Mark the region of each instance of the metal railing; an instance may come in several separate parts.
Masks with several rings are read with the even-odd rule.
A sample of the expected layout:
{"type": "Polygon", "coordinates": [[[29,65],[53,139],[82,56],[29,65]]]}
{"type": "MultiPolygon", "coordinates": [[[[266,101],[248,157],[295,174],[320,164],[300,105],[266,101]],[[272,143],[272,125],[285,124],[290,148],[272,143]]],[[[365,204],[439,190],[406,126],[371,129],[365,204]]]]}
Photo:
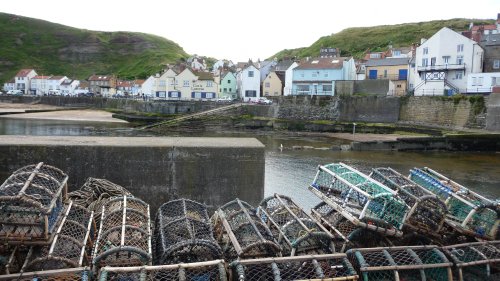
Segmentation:
{"type": "Polygon", "coordinates": [[[461,64],[452,64],[436,65],[418,66],[417,69],[419,71],[423,71],[442,70],[462,70],[466,68],[466,67],[465,63],[461,64]]]}

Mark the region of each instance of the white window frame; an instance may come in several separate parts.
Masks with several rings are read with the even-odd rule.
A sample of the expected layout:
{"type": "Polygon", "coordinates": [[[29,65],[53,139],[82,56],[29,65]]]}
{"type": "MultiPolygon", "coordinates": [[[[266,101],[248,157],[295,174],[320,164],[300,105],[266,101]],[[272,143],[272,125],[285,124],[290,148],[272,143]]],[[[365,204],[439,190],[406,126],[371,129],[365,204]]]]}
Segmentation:
{"type": "Polygon", "coordinates": [[[423,53],[424,55],[428,54],[429,49],[427,48],[429,47],[425,47],[424,49],[423,47],[423,53]]]}
{"type": "Polygon", "coordinates": [[[499,69],[500,67],[500,59],[497,59],[493,61],[493,69],[499,69]]]}

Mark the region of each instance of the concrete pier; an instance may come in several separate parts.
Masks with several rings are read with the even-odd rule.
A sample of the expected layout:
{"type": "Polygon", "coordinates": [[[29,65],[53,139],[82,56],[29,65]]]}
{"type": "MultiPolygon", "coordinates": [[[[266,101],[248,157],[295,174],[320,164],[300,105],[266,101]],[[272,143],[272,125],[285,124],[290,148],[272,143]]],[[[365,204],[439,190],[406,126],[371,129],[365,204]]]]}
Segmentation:
{"type": "Polygon", "coordinates": [[[104,178],[123,186],[135,195],[149,203],[153,213],[164,202],[181,197],[189,198],[206,204],[212,209],[237,197],[255,205],[264,197],[264,174],[265,170],[264,145],[254,138],[181,138],[159,137],[82,137],[60,136],[19,136],[5,135],[0,137],[0,178],[2,182],[15,170],[26,165],[42,162],[58,167],[69,175],[69,190],[78,190],[88,177],[104,178]]]}

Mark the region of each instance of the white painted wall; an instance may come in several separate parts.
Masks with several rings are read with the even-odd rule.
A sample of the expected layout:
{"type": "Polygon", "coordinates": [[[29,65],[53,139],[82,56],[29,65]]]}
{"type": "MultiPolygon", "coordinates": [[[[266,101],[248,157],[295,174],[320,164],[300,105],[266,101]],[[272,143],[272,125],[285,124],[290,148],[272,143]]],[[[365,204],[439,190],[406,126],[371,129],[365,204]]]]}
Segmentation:
{"type": "Polygon", "coordinates": [[[244,101],[248,101],[249,99],[254,100],[258,99],[261,95],[260,90],[260,73],[259,69],[258,69],[252,65],[249,66],[242,70],[240,77],[241,81],[241,94],[244,101]],[[256,97],[247,97],[246,95],[246,91],[256,91],[256,97]],[[253,73],[252,77],[249,76],[252,71],[253,73]]]}
{"type": "Polygon", "coordinates": [[[415,79],[414,83],[415,91],[415,95],[442,95],[445,89],[450,88],[445,85],[444,80],[427,80],[424,82],[418,71],[419,67],[423,67],[423,59],[427,59],[428,70],[431,70],[431,61],[434,57],[436,61],[433,71],[444,71],[448,82],[461,90],[465,90],[467,86],[467,78],[469,74],[481,72],[482,70],[483,49],[474,41],[465,37],[458,33],[446,27],[443,28],[418,47],[416,51],[416,66],[413,74],[415,79]],[[463,56],[463,63],[465,66],[465,70],[455,70],[452,68],[457,68],[457,60],[458,56],[463,56]],[[463,44],[463,51],[457,51],[457,46],[463,44]],[[444,56],[449,57],[448,64],[445,61],[444,56]],[[423,53],[427,47],[427,54],[423,53]],[[447,65],[447,70],[442,70],[447,65]],[[457,72],[462,74],[461,78],[457,72]]]}
{"type": "Polygon", "coordinates": [[[491,72],[489,73],[474,73],[469,75],[467,81],[467,93],[492,93],[492,87],[496,86],[500,86],[500,72],[491,72]]]}
{"type": "Polygon", "coordinates": [[[149,76],[142,85],[140,91],[139,89],[139,94],[143,94],[149,97],[154,97],[154,87],[156,78],[153,76],[149,76]]]}
{"type": "Polygon", "coordinates": [[[286,96],[291,95],[292,91],[293,77],[293,69],[297,67],[299,65],[297,62],[293,62],[290,66],[285,72],[285,84],[283,92],[283,96],[284,94],[286,96]]]}

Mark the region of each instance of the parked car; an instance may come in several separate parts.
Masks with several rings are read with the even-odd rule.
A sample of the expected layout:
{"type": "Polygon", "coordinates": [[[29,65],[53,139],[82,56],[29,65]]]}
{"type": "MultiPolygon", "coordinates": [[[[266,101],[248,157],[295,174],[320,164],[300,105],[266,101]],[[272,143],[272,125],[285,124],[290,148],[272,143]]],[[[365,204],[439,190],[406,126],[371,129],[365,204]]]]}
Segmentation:
{"type": "Polygon", "coordinates": [[[224,97],[218,98],[216,101],[216,102],[221,103],[229,103],[233,101],[231,98],[232,97],[226,96],[224,97]]]}
{"type": "Polygon", "coordinates": [[[270,100],[264,97],[262,97],[257,100],[257,104],[269,105],[272,104],[272,100],[270,100]]]}
{"type": "Polygon", "coordinates": [[[23,92],[20,90],[10,90],[6,93],[9,95],[23,95],[23,92]]]}

